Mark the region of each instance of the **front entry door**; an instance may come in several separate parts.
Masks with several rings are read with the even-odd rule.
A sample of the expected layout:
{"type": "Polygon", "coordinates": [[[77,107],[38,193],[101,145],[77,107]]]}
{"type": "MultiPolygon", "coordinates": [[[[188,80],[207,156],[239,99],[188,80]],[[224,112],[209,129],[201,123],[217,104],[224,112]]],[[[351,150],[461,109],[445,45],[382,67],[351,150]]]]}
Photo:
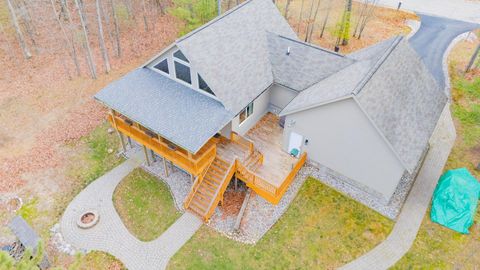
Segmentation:
{"type": "Polygon", "coordinates": [[[303,136],[297,133],[291,131],[289,140],[288,153],[290,153],[291,154],[293,149],[297,149],[299,151],[295,151],[297,152],[296,155],[298,157],[301,151],[301,148],[303,140],[303,136]]]}

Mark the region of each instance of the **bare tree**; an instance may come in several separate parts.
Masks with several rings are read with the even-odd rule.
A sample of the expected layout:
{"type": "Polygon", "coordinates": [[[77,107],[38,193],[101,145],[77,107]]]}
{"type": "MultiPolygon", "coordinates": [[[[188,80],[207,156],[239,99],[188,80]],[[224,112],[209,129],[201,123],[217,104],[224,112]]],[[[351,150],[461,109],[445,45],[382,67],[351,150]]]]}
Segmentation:
{"type": "Polygon", "coordinates": [[[147,10],[145,0],[142,0],[143,15],[144,27],[144,28],[147,33],[149,29],[148,25],[147,16],[147,10]]]}
{"type": "Polygon", "coordinates": [[[105,45],[104,35],[103,28],[101,13],[101,5],[100,0],[96,0],[96,8],[98,27],[98,35],[100,47],[102,53],[102,57],[104,62],[105,68],[105,73],[109,73],[111,69],[107,49],[105,45]]]}
{"type": "MultiPolygon", "coordinates": [[[[77,53],[77,49],[75,43],[75,32],[70,30],[70,41],[72,52],[72,57],[74,60],[74,64],[75,62],[77,76],[81,76],[81,71],[78,59],[77,53]]],[[[63,15],[66,19],[68,22],[70,27],[73,28],[75,27],[73,23],[71,15],[67,4],[67,0],[61,0],[60,2],[63,15]]]]}
{"type": "Polygon", "coordinates": [[[39,49],[37,44],[35,35],[37,31],[36,32],[32,17],[30,13],[28,5],[31,4],[24,1],[17,1],[17,8],[20,12],[19,17],[23,19],[23,24],[27,34],[34,49],[36,54],[39,54],[39,49]]]}
{"type": "Polygon", "coordinates": [[[11,43],[9,40],[7,35],[2,24],[0,22],[0,32],[3,36],[6,42],[8,50],[8,54],[9,54],[11,58],[15,59],[15,60],[18,65],[18,60],[15,56],[15,52],[11,43]]]}
{"type": "Polygon", "coordinates": [[[333,0],[329,0],[329,3],[327,8],[327,12],[322,25],[322,29],[321,31],[320,38],[322,38],[326,27],[332,7],[333,0]]]}
{"type": "Polygon", "coordinates": [[[132,18],[134,20],[136,19],[135,15],[133,11],[133,7],[131,1],[132,0],[125,0],[123,1],[126,8],[127,14],[128,19],[132,18]]]}
{"type": "Polygon", "coordinates": [[[222,4],[221,0],[217,0],[217,14],[219,17],[222,13],[221,2],[222,4]]]}
{"type": "Polygon", "coordinates": [[[312,20],[312,25],[311,25],[309,33],[307,33],[306,41],[309,42],[311,42],[312,34],[313,36],[314,26],[315,26],[318,13],[321,1],[322,0],[318,0],[318,2],[315,11],[314,16],[312,20]]]}
{"type": "Polygon", "coordinates": [[[358,17],[354,31],[353,36],[356,37],[357,33],[358,29],[359,31],[359,26],[361,21],[364,16],[365,12],[367,11],[368,5],[369,0],[365,0],[362,5],[362,7],[360,11],[360,13],[358,17]]]}
{"type": "Polygon", "coordinates": [[[92,78],[95,79],[97,78],[95,64],[93,61],[92,51],[91,50],[89,42],[87,28],[86,23],[84,20],[83,9],[81,9],[79,2],[79,0],[74,0],[78,11],[79,13],[80,21],[82,26],[84,37],[84,42],[83,44],[86,51],[87,59],[88,66],[89,66],[92,78]]]}
{"type": "Polygon", "coordinates": [[[307,24],[305,32],[305,41],[307,41],[309,29],[310,26],[312,13],[315,0],[311,0],[311,5],[309,11],[307,22],[307,24]]]}
{"type": "Polygon", "coordinates": [[[6,0],[9,11],[11,16],[12,22],[16,32],[19,42],[23,52],[25,58],[28,59],[32,57],[31,53],[26,43],[22,32],[18,22],[14,7],[12,4],[11,0],[6,0]]]}
{"type": "Polygon", "coordinates": [[[347,3],[345,13],[345,17],[343,29],[343,38],[342,45],[348,45],[349,38],[350,36],[351,20],[352,4],[352,0],[347,0],[347,3]]]}
{"type": "Polygon", "coordinates": [[[299,15],[298,23],[297,28],[297,33],[299,33],[300,29],[301,22],[302,18],[303,9],[304,5],[304,0],[302,0],[301,5],[301,9],[299,15]]]}
{"type": "MultiPolygon", "coordinates": [[[[76,69],[77,75],[80,75],[80,68],[78,60],[74,46],[68,35],[64,26],[56,9],[54,0],[50,0],[52,7],[55,19],[61,30],[64,37],[65,43],[65,48],[70,48],[71,51],[71,55],[75,65],[76,69]]],[[[66,68],[66,64],[65,66],[63,59],[62,62],[63,63],[65,68],[66,68]]],[[[68,75],[70,78],[70,75],[68,71],[68,75]]]]}
{"type": "Polygon", "coordinates": [[[476,49],[471,58],[468,64],[465,72],[469,72],[476,60],[477,59],[480,52],[480,44],[479,44],[476,49]]]}
{"type": "Polygon", "coordinates": [[[373,15],[374,13],[375,7],[378,1],[379,0],[373,0],[366,11],[364,15],[364,18],[361,20],[359,32],[358,33],[357,38],[360,39],[363,32],[368,22],[373,15]]]}
{"type": "Polygon", "coordinates": [[[121,57],[121,51],[120,36],[119,38],[120,33],[118,19],[117,14],[115,9],[114,0],[109,0],[112,9],[112,13],[115,29],[115,37],[116,49],[116,53],[117,57],[121,57]]]}
{"type": "Polygon", "coordinates": [[[285,19],[289,20],[288,19],[288,12],[290,4],[292,0],[287,0],[286,3],[284,14],[285,19]]]}

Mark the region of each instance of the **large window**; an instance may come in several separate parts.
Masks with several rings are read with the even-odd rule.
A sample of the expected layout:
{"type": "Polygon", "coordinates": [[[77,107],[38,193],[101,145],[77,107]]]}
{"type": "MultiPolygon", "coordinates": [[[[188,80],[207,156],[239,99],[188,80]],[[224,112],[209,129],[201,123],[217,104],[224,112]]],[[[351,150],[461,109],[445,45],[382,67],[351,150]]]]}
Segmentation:
{"type": "Polygon", "coordinates": [[[179,50],[177,50],[174,54],[173,53],[174,57],[183,61],[189,63],[189,62],[185,55],[179,50]]]}
{"type": "Polygon", "coordinates": [[[176,61],[174,62],[175,66],[175,70],[176,78],[185,82],[189,84],[191,84],[191,78],[190,71],[190,67],[187,66],[176,61]]]}
{"type": "Polygon", "coordinates": [[[213,92],[203,79],[198,73],[198,83],[199,89],[204,91],[210,94],[215,96],[215,94],[213,92]]]}
{"type": "Polygon", "coordinates": [[[249,116],[253,114],[253,108],[254,102],[252,101],[247,107],[242,110],[239,116],[239,120],[240,124],[244,122],[249,116]]]}
{"type": "Polygon", "coordinates": [[[153,67],[156,68],[158,70],[159,70],[165,73],[169,74],[168,61],[169,60],[165,59],[163,60],[153,67]]]}

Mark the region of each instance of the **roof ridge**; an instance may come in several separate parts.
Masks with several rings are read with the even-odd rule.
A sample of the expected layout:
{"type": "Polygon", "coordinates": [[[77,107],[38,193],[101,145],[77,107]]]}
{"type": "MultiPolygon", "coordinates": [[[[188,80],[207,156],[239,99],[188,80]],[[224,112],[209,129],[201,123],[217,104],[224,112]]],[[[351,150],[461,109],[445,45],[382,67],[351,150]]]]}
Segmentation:
{"type": "Polygon", "coordinates": [[[271,33],[281,38],[289,40],[293,42],[299,43],[312,48],[326,52],[334,55],[342,57],[346,57],[346,55],[335,52],[319,46],[306,42],[300,41],[302,40],[297,40],[274,33],[268,31],[266,32],[271,33]]]}
{"type": "MultiPolygon", "coordinates": [[[[403,38],[403,36],[399,35],[395,37],[395,38],[391,45],[387,48],[383,54],[372,66],[369,71],[365,74],[364,79],[362,79],[352,91],[353,96],[354,95],[358,95],[366,84],[373,76],[375,73],[388,57],[397,46],[403,38]]],[[[362,61],[366,61],[368,60],[364,60],[362,61]]]]}
{"type": "Polygon", "coordinates": [[[181,37],[176,40],[175,43],[181,42],[182,41],[188,38],[204,29],[213,24],[219,21],[227,16],[243,7],[248,4],[254,1],[255,0],[246,0],[246,1],[227,11],[219,16],[217,16],[213,19],[199,27],[195,29],[181,37]]]}

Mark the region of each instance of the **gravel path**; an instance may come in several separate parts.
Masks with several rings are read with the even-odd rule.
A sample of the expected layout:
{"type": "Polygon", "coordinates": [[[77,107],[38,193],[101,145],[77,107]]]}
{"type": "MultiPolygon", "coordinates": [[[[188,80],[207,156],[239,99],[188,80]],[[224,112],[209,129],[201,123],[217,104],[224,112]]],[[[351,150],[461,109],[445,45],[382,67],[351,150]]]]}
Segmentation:
{"type": "Polygon", "coordinates": [[[113,192],[120,181],[143,162],[142,152],[139,151],[122,164],[93,182],[74,198],[67,208],[60,222],[60,230],[64,240],[76,249],[85,251],[98,250],[108,252],[123,262],[126,267],[132,270],[139,269],[143,270],[150,269],[165,269],[169,260],[191,237],[202,225],[201,220],[189,213],[184,214],[158,238],[149,242],[142,242],[132,235],[124,225],[114,207],[112,200],[113,192]],[[85,210],[96,210],[99,215],[99,221],[95,226],[89,229],[80,229],[76,223],[78,218],[85,210]]]}

